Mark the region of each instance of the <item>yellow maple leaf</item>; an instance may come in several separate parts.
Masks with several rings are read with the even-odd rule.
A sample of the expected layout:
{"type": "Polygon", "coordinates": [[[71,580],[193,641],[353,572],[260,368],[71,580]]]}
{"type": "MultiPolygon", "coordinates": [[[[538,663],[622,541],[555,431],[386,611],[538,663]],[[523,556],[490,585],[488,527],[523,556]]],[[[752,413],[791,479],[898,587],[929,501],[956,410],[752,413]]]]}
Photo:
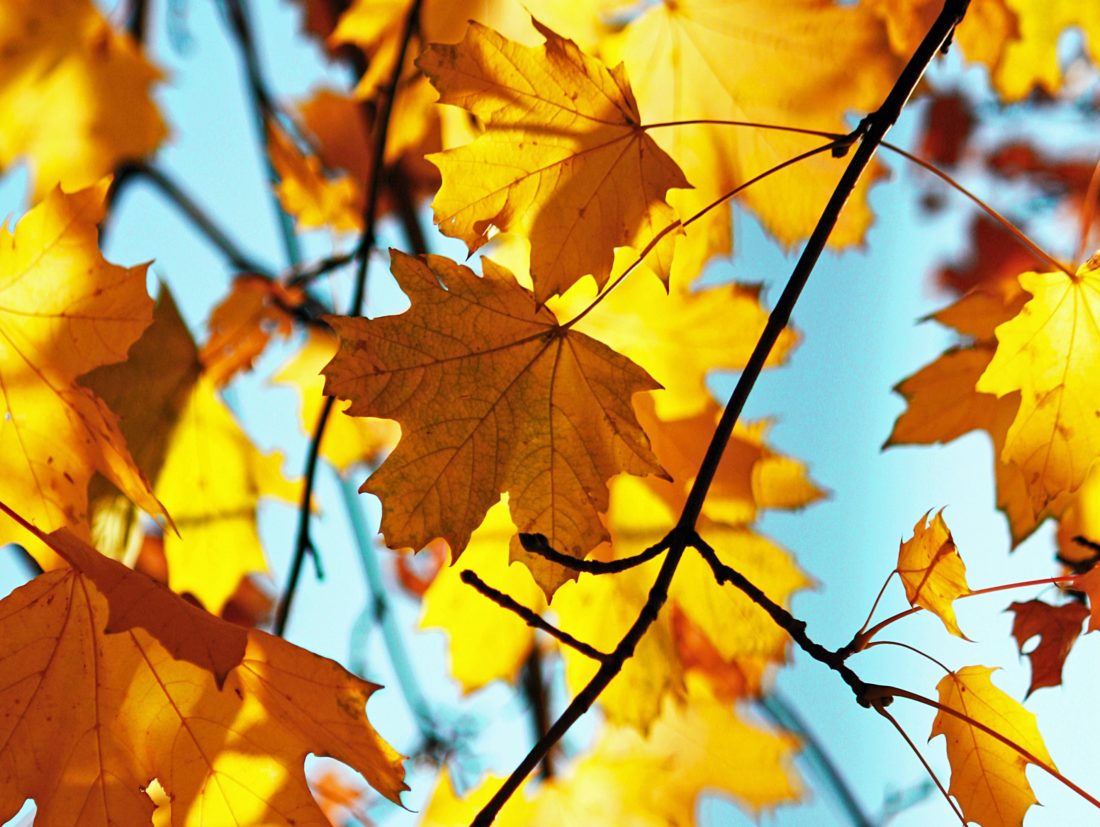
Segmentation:
{"type": "Polygon", "coordinates": [[[936,614],[952,634],[965,638],[957,623],[952,603],[957,597],[971,592],[965,578],[965,567],[949,530],[943,518],[941,509],[929,524],[928,517],[931,511],[925,513],[914,526],[914,537],[900,544],[897,569],[905,589],[907,598],[912,606],[920,606],[936,614]]]}
{"type": "Polygon", "coordinates": [[[35,201],[58,183],[68,189],[87,186],[113,171],[120,161],[141,157],[152,152],[168,132],[150,96],[150,88],[161,79],[161,72],[150,64],[129,36],[115,31],[91,0],[51,0],[47,2],[7,2],[0,18],[0,124],[0,167],[6,167],[22,157],[30,161],[35,201]]]}
{"type": "MultiPolygon", "coordinates": [[[[390,547],[420,549],[437,536],[447,540],[456,559],[501,493],[507,490],[512,520],[521,532],[544,534],[554,548],[580,558],[608,538],[600,517],[608,502],[607,478],[621,472],[639,475],[661,472],[629,404],[633,394],[656,386],[644,371],[598,342],[560,326],[550,310],[535,307],[532,295],[515,283],[511,273],[484,259],[484,278],[438,255],[415,258],[393,251],[392,271],[413,305],[405,314],[373,320],[329,317],[341,340],[340,350],[325,371],[325,393],[352,401],[347,413],[398,419],[403,437],[391,455],[361,488],[383,500],[382,531],[390,547]]],[[[561,583],[535,577],[549,594],[561,583]]]]}
{"type": "MultiPolygon", "coordinates": [[[[930,737],[945,735],[948,759],[952,768],[949,792],[958,801],[967,822],[975,822],[987,827],[1020,827],[1027,809],[1037,802],[1024,773],[1028,760],[1004,743],[962,719],[941,710],[935,717],[930,737]]],[[[945,676],[937,686],[940,703],[986,726],[1010,740],[1050,767],[1054,765],[1036,725],[1035,716],[1015,700],[993,685],[990,679],[993,669],[982,666],[968,666],[945,676]]]]}
{"type": "MultiPolygon", "coordinates": [[[[830,0],[789,0],[778,7],[745,0],[682,0],[652,5],[603,46],[607,61],[623,61],[636,93],[643,125],[703,119],[737,120],[847,133],[846,113],[874,111],[891,87],[902,63],[887,47],[883,24],[861,4],[838,4],[830,0]]],[[[823,142],[821,138],[741,127],[700,123],[651,130],[655,141],[677,161],[695,190],[671,192],[668,200],[684,219],[745,181],[823,142]]],[[[826,153],[750,186],[742,198],[781,243],[792,244],[810,233],[845,164],[826,153]]],[[[687,239],[677,247],[676,264],[694,279],[708,258],[730,251],[730,212],[727,204],[687,229],[687,239]]],[[[864,175],[828,243],[839,247],[859,242],[872,219],[865,194],[876,174],[864,175]]]]}
{"type": "Polygon", "coordinates": [[[1017,316],[997,328],[997,351],[976,385],[976,390],[1000,396],[1020,392],[1020,407],[1008,431],[1001,457],[1016,464],[1021,471],[1034,509],[1037,513],[1079,487],[1095,458],[1100,455],[1100,402],[1094,380],[1100,373],[1100,330],[1095,323],[1100,311],[1100,253],[1084,263],[1072,277],[1060,271],[1045,273],[1024,273],[1019,278],[1021,286],[1032,296],[1017,316]]]}
{"type": "Polygon", "coordinates": [[[256,511],[261,497],[273,497],[296,503],[300,487],[287,481],[282,471],[283,457],[279,452],[261,454],[219,398],[212,382],[205,376],[198,381],[182,409],[154,489],[175,516],[179,534],[167,532],[163,540],[169,568],[168,581],[174,591],[194,594],[209,611],[219,614],[246,574],[268,569],[256,526],[256,511]]]}
{"type": "MultiPolygon", "coordinates": [[[[146,265],[126,269],[106,262],[97,248],[97,222],[102,219],[105,184],[70,194],[55,190],[20,220],[14,233],[0,227],[0,452],[4,456],[5,471],[0,477],[0,497],[36,525],[47,530],[66,525],[85,525],[88,481],[97,470],[109,479],[128,497],[154,516],[164,513],[130,454],[117,419],[100,398],[76,381],[80,376],[101,365],[122,361],[152,319],[152,302],[145,289],[146,265]]],[[[26,538],[10,522],[4,528],[6,542],[26,538]]]]}
{"type": "Polygon", "coordinates": [[[538,613],[545,608],[543,593],[525,566],[510,564],[504,552],[516,531],[510,519],[506,502],[502,501],[490,509],[481,525],[474,532],[459,564],[442,568],[424,593],[420,627],[442,629],[448,634],[450,673],[465,693],[476,691],[494,680],[513,681],[535,642],[533,630],[521,619],[485,598],[461,580],[461,572],[466,569],[473,570],[487,583],[538,613]]]}
{"type": "MultiPolygon", "coordinates": [[[[981,63],[993,69],[1001,67],[1007,47],[1019,37],[1019,24],[1012,0],[971,0],[965,16],[953,35],[953,39],[966,59],[981,63]]],[[[913,53],[944,6],[937,0],[868,0],[866,6],[883,17],[886,23],[891,46],[899,56],[907,58],[913,53]]]]}
{"type": "Polygon", "coordinates": [[[674,162],[644,131],[623,67],[609,69],[575,45],[534,21],[547,42],[537,49],[518,44],[479,24],[472,23],[460,44],[430,46],[417,62],[440,92],[440,102],[464,107],[486,122],[486,132],[472,144],[430,156],[441,170],[443,184],[432,204],[440,231],[464,240],[472,253],[486,243],[494,230],[522,233],[531,243],[531,271],[536,296],[541,303],[590,273],[602,287],[611,272],[614,246],[642,247],[676,220],[664,197],[669,189],[690,186],[674,162]]]}
{"type": "Polygon", "coordinates": [[[1054,95],[1061,90],[1064,80],[1059,53],[1060,35],[1067,29],[1077,29],[1084,34],[1086,52],[1095,58],[1100,40],[1100,8],[1096,4],[1074,0],[1004,0],[1018,18],[1018,36],[1005,44],[1003,61],[994,66],[993,83],[1006,101],[1019,101],[1037,86],[1054,95]]]}
{"type": "Polygon", "coordinates": [[[306,784],[303,764],[308,752],[332,755],[361,771],[375,788],[394,801],[404,788],[400,757],[376,733],[366,718],[365,703],[377,687],[352,676],[336,664],[264,633],[244,630],[211,616],[152,581],[103,556],[65,529],[46,535],[25,524],[74,567],[44,574],[0,601],[3,646],[0,657],[5,674],[21,676],[0,691],[6,714],[0,721],[0,820],[15,815],[27,795],[34,798],[43,822],[89,825],[151,824],[153,802],[144,791],[154,778],[173,801],[174,824],[326,824],[306,784]]]}
{"type": "MultiPolygon", "coordinates": [[[[401,430],[395,421],[368,417],[348,416],[335,410],[329,419],[320,449],[322,455],[341,471],[346,471],[356,463],[376,464],[397,444],[401,430]]],[[[273,376],[272,381],[296,389],[301,397],[300,420],[303,432],[309,436],[313,434],[324,403],[322,368],[331,361],[338,348],[337,338],[326,331],[311,329],[298,352],[273,376]]]]}

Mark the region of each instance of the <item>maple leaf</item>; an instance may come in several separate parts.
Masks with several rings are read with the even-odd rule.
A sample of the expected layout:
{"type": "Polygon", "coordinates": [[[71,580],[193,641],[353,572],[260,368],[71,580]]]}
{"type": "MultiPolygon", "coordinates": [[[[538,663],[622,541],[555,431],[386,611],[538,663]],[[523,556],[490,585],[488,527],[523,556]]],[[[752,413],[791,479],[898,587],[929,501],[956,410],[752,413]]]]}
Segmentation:
{"type": "Polygon", "coordinates": [[[279,178],[276,190],[282,209],[295,218],[297,230],[301,231],[328,228],[337,233],[357,231],[361,226],[362,191],[348,174],[326,175],[317,156],[303,154],[291,137],[280,128],[271,126],[268,132],[268,155],[279,178]]]}
{"type": "MultiPolygon", "coordinates": [[[[0,497],[36,525],[47,530],[68,524],[82,526],[86,516],[88,482],[97,470],[112,481],[123,493],[154,516],[164,513],[130,454],[117,419],[100,398],[77,382],[78,377],[101,365],[122,361],[128,350],[151,321],[152,302],[145,290],[146,265],[126,269],[106,262],[98,251],[96,226],[103,216],[106,183],[68,195],[56,189],[19,221],[14,233],[0,227],[0,451],[5,458],[5,472],[0,480],[0,497]]],[[[5,540],[22,539],[8,523],[5,540]]]]}
{"type": "Polygon", "coordinates": [[[690,186],[674,162],[645,132],[623,68],[609,69],[567,40],[533,20],[546,42],[538,49],[521,45],[480,24],[472,23],[460,44],[429,46],[417,62],[440,92],[440,102],[464,107],[486,122],[486,132],[472,144],[429,157],[440,169],[444,181],[432,205],[441,232],[463,239],[472,253],[487,242],[493,229],[521,233],[531,242],[531,271],[536,296],[541,303],[590,273],[601,287],[611,272],[614,246],[642,247],[675,222],[675,213],[664,200],[667,190],[690,186]]]}
{"type": "MultiPolygon", "coordinates": [[[[945,735],[948,757],[952,770],[949,792],[960,803],[965,820],[979,823],[985,827],[1019,827],[1028,808],[1037,802],[1025,775],[1025,767],[1030,762],[1012,748],[967,721],[940,710],[934,719],[930,737],[945,735]]],[[[1055,767],[1036,725],[1034,715],[1012,698],[993,685],[990,679],[993,669],[982,666],[968,666],[944,676],[937,686],[941,704],[986,726],[1027,751],[1050,768],[1055,767]]]]}
{"type": "Polygon", "coordinates": [[[1073,602],[1054,606],[1039,600],[1023,602],[1013,602],[1008,608],[1014,615],[1012,634],[1016,640],[1020,653],[1024,655],[1024,646],[1032,637],[1039,636],[1039,642],[1027,655],[1031,664],[1032,676],[1028,691],[1028,696],[1038,688],[1061,685],[1063,665],[1073,645],[1081,633],[1082,623],[1089,613],[1087,608],[1081,603],[1073,602]]]}
{"type": "Polygon", "coordinates": [[[1100,373],[1100,330],[1095,321],[1100,312],[1100,254],[1082,264],[1073,277],[1062,272],[1021,274],[1020,284],[1032,297],[1016,317],[997,328],[997,352],[976,385],[977,391],[1003,395],[1020,392],[1020,408],[1007,434],[1001,459],[1014,462],[1021,470],[1035,512],[1080,486],[1094,458],[1100,454],[1100,409],[1093,378],[1100,373]]]}
{"type": "Polygon", "coordinates": [[[130,37],[114,30],[91,0],[51,0],[45,3],[25,2],[8,3],[0,20],[0,121],[6,125],[0,132],[0,168],[24,157],[30,162],[35,202],[60,183],[68,190],[88,186],[113,171],[120,161],[144,156],[152,152],[168,132],[150,96],[150,88],[161,79],[161,72],[150,64],[130,37]]]}
{"type": "Polygon", "coordinates": [[[1095,566],[1087,572],[1076,577],[1073,582],[1073,587],[1088,594],[1090,615],[1088,630],[1090,632],[1100,629],[1100,566],[1095,566]]]}
{"type": "MultiPolygon", "coordinates": [[[[420,549],[437,536],[447,540],[456,559],[491,506],[507,491],[512,520],[522,533],[543,533],[554,548],[580,558],[608,538],[600,517],[608,502],[607,479],[620,471],[638,475],[661,472],[630,406],[632,394],[656,387],[647,373],[596,341],[559,325],[550,310],[536,307],[530,293],[517,285],[509,272],[483,259],[484,278],[442,256],[415,258],[393,251],[392,271],[413,305],[404,315],[373,320],[333,317],[328,319],[341,338],[340,350],[325,370],[327,394],[351,400],[348,414],[395,418],[402,426],[402,438],[391,455],[359,490],[378,495],[383,505],[382,531],[390,547],[420,549]]],[[[549,595],[568,575],[555,582],[535,575],[549,595]]]]}
{"type": "Polygon", "coordinates": [[[14,816],[28,795],[35,799],[42,822],[90,825],[151,824],[153,802],[144,791],[155,778],[173,801],[173,824],[247,823],[327,825],[306,784],[303,763],[308,752],[331,755],[360,770],[374,787],[394,801],[404,788],[400,758],[377,734],[366,719],[365,703],[377,686],[359,680],[334,663],[259,631],[246,631],[211,616],[147,578],[103,556],[64,528],[47,536],[24,521],[23,525],[74,566],[42,575],[0,601],[1,661],[5,674],[19,676],[2,689],[0,731],[0,820],[14,816]]]}
{"type": "Polygon", "coordinates": [[[1005,0],[1018,18],[1019,36],[1005,44],[1003,61],[993,67],[993,83],[1005,101],[1021,100],[1036,86],[1054,94],[1061,89],[1064,80],[1058,46],[1061,32],[1067,29],[1077,29],[1084,34],[1086,52],[1095,57],[1100,35],[1100,10],[1093,3],[1080,3],[1073,0],[1005,0]]]}
{"type": "Polygon", "coordinates": [[[952,603],[957,597],[971,592],[965,578],[965,567],[949,530],[943,518],[941,509],[929,524],[928,517],[931,511],[925,513],[914,526],[914,537],[900,544],[897,569],[911,605],[925,608],[940,617],[949,632],[965,639],[957,623],[952,603]]]}
{"type": "MultiPolygon", "coordinates": [[[[650,5],[617,36],[602,44],[606,60],[622,60],[632,80],[644,124],[716,119],[787,125],[843,133],[849,130],[845,112],[875,110],[891,86],[902,63],[887,47],[883,23],[861,5],[837,4],[830,0],[793,0],[782,5],[782,24],[777,26],[773,8],[748,0],[681,0],[650,5]]],[[[822,143],[821,138],[717,124],[695,123],[652,131],[655,141],[677,161],[695,190],[671,192],[668,200],[682,217],[690,216],[745,181],[822,143]]],[[[792,244],[809,234],[841,171],[841,164],[826,153],[750,186],[741,197],[782,244],[792,244]]],[[[730,251],[730,207],[724,204],[687,229],[687,238],[677,245],[675,264],[692,279],[710,257],[730,251]]],[[[860,242],[872,218],[865,195],[876,174],[864,175],[828,242],[836,247],[860,242]]]]}
{"type": "MultiPolygon", "coordinates": [[[[347,471],[354,463],[376,464],[398,443],[401,430],[393,420],[336,415],[330,417],[320,446],[321,454],[340,471],[347,471]]],[[[296,389],[301,397],[300,420],[303,432],[309,436],[313,434],[324,403],[322,368],[331,361],[338,348],[337,338],[327,331],[311,329],[298,352],[272,377],[272,381],[296,389]]]]}

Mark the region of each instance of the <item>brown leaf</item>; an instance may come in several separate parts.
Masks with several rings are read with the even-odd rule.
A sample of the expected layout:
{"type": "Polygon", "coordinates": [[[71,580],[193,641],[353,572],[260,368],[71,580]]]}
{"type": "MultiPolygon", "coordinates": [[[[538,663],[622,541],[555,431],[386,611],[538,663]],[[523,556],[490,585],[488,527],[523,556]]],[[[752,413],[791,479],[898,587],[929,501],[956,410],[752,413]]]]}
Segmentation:
{"type": "Polygon", "coordinates": [[[1025,654],[1024,646],[1032,637],[1039,636],[1039,643],[1027,655],[1031,664],[1032,676],[1028,691],[1028,696],[1038,688],[1062,684],[1062,672],[1064,663],[1072,647],[1082,631],[1082,623],[1090,612],[1082,603],[1072,602],[1054,606],[1037,599],[1022,603],[1014,601],[1007,609],[1015,614],[1011,634],[1016,640],[1021,655],[1025,654]]]}

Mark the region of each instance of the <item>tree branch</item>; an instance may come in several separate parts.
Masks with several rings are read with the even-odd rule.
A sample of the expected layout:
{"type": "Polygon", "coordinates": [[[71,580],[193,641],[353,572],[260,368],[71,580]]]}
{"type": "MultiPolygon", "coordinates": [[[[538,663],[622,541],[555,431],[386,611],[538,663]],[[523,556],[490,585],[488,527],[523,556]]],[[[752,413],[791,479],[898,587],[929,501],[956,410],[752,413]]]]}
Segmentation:
{"type": "Polygon", "coordinates": [[[849,196],[936,53],[946,44],[965,12],[969,0],[948,0],[876,113],[863,121],[852,139],[860,141],[820,217],[740,377],[713,436],[678,523],[668,535],[670,546],[640,614],[609,658],[513,772],[475,818],[474,825],[488,825],[539,761],[589,707],[618,673],[667,600],[669,586],[687,545],[696,537],[695,526],[723,454],[749,394],[815,266],[849,196]]]}
{"type": "Polygon", "coordinates": [[[529,626],[543,631],[563,644],[600,663],[606,662],[611,656],[576,638],[551,624],[535,612],[519,603],[508,595],[488,585],[472,570],[463,570],[460,576],[462,581],[499,606],[517,615],[529,626]]]}
{"type": "Polygon", "coordinates": [[[549,544],[545,535],[537,533],[521,533],[519,535],[520,542],[524,550],[574,571],[595,574],[611,574],[628,570],[651,560],[663,553],[668,547],[667,538],[639,553],[625,558],[607,561],[580,559],[553,549],[549,544]]]}

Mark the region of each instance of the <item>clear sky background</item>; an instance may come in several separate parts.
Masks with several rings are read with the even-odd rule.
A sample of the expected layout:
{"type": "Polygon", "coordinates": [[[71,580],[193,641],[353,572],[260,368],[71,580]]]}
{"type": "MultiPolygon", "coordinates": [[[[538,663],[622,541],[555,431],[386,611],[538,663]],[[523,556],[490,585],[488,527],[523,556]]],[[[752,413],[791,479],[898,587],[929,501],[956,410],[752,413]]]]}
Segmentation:
{"type": "MultiPolygon", "coordinates": [[[[832,492],[829,499],[797,515],[768,514],[761,528],[791,550],[820,587],[795,597],[794,614],[808,621],[810,633],[830,648],[845,643],[862,623],[883,580],[895,564],[898,543],[923,513],[944,506],[973,588],[1052,575],[1053,533],[1048,525],[1011,555],[1006,522],[994,508],[991,447],[985,437],[972,435],[946,447],[879,450],[903,404],[890,387],[936,356],[950,341],[938,326],[918,321],[950,300],[929,284],[933,267],[965,244],[962,199],[932,220],[917,207],[922,174],[887,157],[893,176],[872,191],[877,220],[864,249],[824,257],[793,316],[805,339],[786,368],[765,372],[747,407],[749,418],[774,417],[776,447],[808,462],[816,480],[832,492]]],[[[153,49],[170,76],[157,97],[175,134],[157,158],[249,253],[276,268],[284,265],[238,58],[214,2],[154,2],[153,49]]],[[[399,748],[410,749],[416,736],[376,633],[350,635],[367,597],[333,473],[322,470],[318,498],[326,506],[315,534],[329,577],[318,583],[307,569],[294,609],[289,639],[364,671],[388,687],[370,704],[371,721],[399,748]]],[[[868,814],[879,814],[887,795],[926,786],[926,775],[888,723],[856,705],[843,682],[797,651],[776,682],[838,764],[868,814]]],[[[233,274],[173,208],[141,183],[128,189],[110,225],[107,258],[126,265],[153,259],[152,276],[171,288],[191,329],[201,340],[206,317],[233,274]]],[[[528,746],[515,733],[529,731],[524,704],[499,684],[462,702],[446,675],[443,636],[435,631],[411,638],[417,611],[408,601],[396,598],[422,686],[454,722],[464,715],[488,729],[478,742],[482,767],[506,773],[528,746]]],[[[1008,603],[1037,596],[1031,590],[965,600],[956,609],[974,644],[951,639],[933,616],[915,616],[891,628],[891,636],[924,649],[952,667],[978,663],[1001,668],[994,681],[1015,698],[1022,698],[1030,677],[1009,635],[1008,603]]],[[[1100,724],[1092,710],[1100,635],[1080,640],[1065,667],[1066,687],[1040,690],[1029,701],[1059,769],[1085,786],[1095,788],[1100,724]]],[[[297,340],[271,348],[253,375],[237,382],[229,400],[259,447],[285,451],[287,475],[300,474],[307,442],[297,423],[298,400],[290,390],[271,387],[266,378],[293,353],[297,340]]],[[[300,98],[327,79],[344,88],[349,78],[326,66],[316,49],[297,35],[297,15],[288,2],[253,3],[265,71],[281,99],[300,98]]],[[[711,267],[706,279],[764,281],[769,303],[777,297],[795,259],[772,246],[752,219],[741,212],[735,226],[736,259],[711,267]]],[[[865,680],[893,683],[932,697],[943,671],[913,653],[882,647],[851,661],[865,680]]],[[[1028,825],[1100,824],[1095,811],[1033,767],[1028,774],[1044,807],[1029,813],[1028,825]]],[[[295,512],[289,505],[264,505],[261,528],[276,584],[281,587],[293,542],[295,512]]],[[[765,825],[822,825],[851,823],[808,773],[810,805],[764,814],[765,825]]],[[[898,700],[893,709],[910,735],[946,779],[943,738],[925,747],[932,711],[898,700]]],[[[396,312],[404,303],[379,259],[371,273],[369,314],[396,312]]],[[[934,792],[890,823],[904,827],[952,822],[945,803],[934,792]]],[[[21,215],[26,178],[16,170],[0,181],[0,215],[21,215]]],[[[728,805],[709,801],[704,807],[706,824],[753,824],[753,820],[728,805]]],[[[414,771],[407,805],[419,810],[432,787],[432,772],[414,771]]],[[[904,594],[895,580],[878,613],[880,618],[904,608],[904,594]]],[[[900,124],[895,139],[911,140],[919,102],[900,124]]],[[[4,592],[20,581],[23,573],[7,560],[2,572],[4,592]]],[[[328,253],[326,236],[306,239],[306,255],[328,253]]],[[[461,246],[437,237],[432,246],[462,258],[461,246]]],[[[403,244],[395,228],[385,225],[381,247],[403,244]]],[[[581,725],[566,743],[580,749],[591,727],[581,725]]],[[[733,387],[727,375],[712,381],[720,400],[733,387]]],[[[386,824],[415,824],[416,816],[397,812],[386,824]]],[[[336,280],[337,307],[346,302],[347,283],[336,280]]],[[[982,85],[981,72],[969,71],[965,83],[982,85]]],[[[364,501],[373,528],[378,508],[364,501]]]]}

